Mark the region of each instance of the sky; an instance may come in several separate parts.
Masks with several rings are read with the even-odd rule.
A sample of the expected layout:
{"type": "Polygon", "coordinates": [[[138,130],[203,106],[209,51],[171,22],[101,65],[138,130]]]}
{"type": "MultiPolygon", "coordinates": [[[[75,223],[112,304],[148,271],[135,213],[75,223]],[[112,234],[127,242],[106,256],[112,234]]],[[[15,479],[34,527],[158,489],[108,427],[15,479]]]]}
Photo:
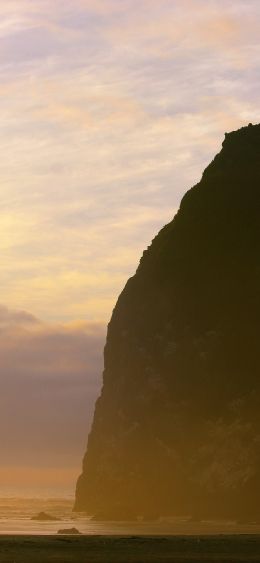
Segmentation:
{"type": "Polygon", "coordinates": [[[118,296],[129,276],[133,275],[143,251],[161,227],[172,219],[186,190],[199,181],[204,168],[221,148],[224,133],[259,120],[260,3],[256,0],[109,0],[0,0],[0,96],[1,118],[0,141],[0,246],[1,256],[0,299],[0,433],[1,440],[0,491],[18,489],[25,492],[31,487],[73,490],[85,448],[95,401],[102,383],[102,356],[107,324],[118,296]]]}

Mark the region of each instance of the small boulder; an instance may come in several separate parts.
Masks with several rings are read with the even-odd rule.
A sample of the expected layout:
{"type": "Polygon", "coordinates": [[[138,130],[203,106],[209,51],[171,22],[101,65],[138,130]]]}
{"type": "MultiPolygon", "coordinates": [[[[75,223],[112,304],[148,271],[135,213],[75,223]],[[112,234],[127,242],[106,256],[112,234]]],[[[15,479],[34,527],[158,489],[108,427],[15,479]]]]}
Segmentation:
{"type": "Polygon", "coordinates": [[[74,527],[66,529],[61,529],[57,532],[58,534],[75,535],[79,535],[82,533],[79,530],[74,527]]]}

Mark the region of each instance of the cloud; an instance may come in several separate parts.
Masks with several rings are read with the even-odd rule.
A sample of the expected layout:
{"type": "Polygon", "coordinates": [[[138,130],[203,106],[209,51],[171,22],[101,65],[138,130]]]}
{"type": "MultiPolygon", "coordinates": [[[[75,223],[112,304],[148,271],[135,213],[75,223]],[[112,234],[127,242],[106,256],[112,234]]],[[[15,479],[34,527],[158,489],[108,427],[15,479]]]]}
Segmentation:
{"type": "Polygon", "coordinates": [[[19,328],[30,328],[28,329],[34,328],[40,326],[40,321],[35,317],[29,313],[25,311],[17,311],[11,310],[4,306],[0,304],[0,333],[2,330],[3,334],[4,334],[11,330],[19,328]]]}
{"type": "Polygon", "coordinates": [[[163,54],[163,47],[167,57],[173,54],[171,47],[177,47],[179,57],[190,47],[194,49],[216,46],[221,50],[231,43],[238,43],[242,36],[243,26],[239,16],[227,7],[222,10],[214,9],[211,5],[204,2],[188,3],[185,10],[184,3],[180,8],[180,3],[175,3],[175,9],[170,9],[170,4],[165,2],[164,7],[153,2],[148,13],[146,2],[142,2],[138,11],[132,11],[127,14],[120,26],[110,27],[108,31],[111,40],[124,44],[130,44],[136,49],[141,43],[145,51],[156,53],[156,46],[159,53],[163,54]]]}
{"type": "MultiPolygon", "coordinates": [[[[49,468],[47,472],[55,472],[58,466],[65,480],[68,470],[73,474],[80,469],[81,458],[83,454],[96,398],[100,389],[103,359],[102,355],[105,333],[105,326],[97,323],[78,322],[56,325],[43,323],[27,312],[10,310],[1,305],[0,310],[0,358],[1,366],[0,389],[0,430],[2,471],[7,467],[32,467],[37,473],[37,467],[49,468]]],[[[44,484],[44,472],[42,471],[42,481],[44,484]]],[[[24,484],[21,475],[20,486],[24,484]]]]}
{"type": "Polygon", "coordinates": [[[259,41],[257,24],[260,14],[260,4],[255,0],[175,0],[56,0],[9,0],[0,4],[0,72],[1,82],[0,183],[1,187],[0,206],[1,301],[11,309],[0,308],[1,410],[0,432],[7,467],[18,462],[43,465],[47,463],[70,465],[84,452],[86,433],[100,383],[104,329],[117,298],[128,277],[134,273],[141,255],[159,229],[172,218],[185,191],[199,180],[204,168],[220,148],[225,132],[259,120],[259,41]],[[83,318],[88,319],[78,326],[72,323],[83,318]],[[9,427],[11,439],[6,444],[6,434],[9,427]],[[66,440],[71,444],[67,453],[66,440]]]}

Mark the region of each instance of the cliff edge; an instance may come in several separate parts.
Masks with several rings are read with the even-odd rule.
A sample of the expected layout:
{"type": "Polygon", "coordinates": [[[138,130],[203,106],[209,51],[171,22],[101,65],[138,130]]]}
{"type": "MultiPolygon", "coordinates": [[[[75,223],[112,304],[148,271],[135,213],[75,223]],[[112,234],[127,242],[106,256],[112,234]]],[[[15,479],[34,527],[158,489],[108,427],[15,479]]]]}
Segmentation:
{"type": "Polygon", "coordinates": [[[160,231],[142,257],[136,273],[127,283],[118,300],[108,327],[107,340],[104,352],[104,375],[101,395],[97,401],[82,472],[77,484],[75,509],[112,518],[126,519],[137,516],[151,518],[163,515],[189,515],[207,517],[255,518],[260,515],[260,269],[260,125],[249,125],[226,135],[221,150],[204,172],[201,181],[186,193],[174,219],[160,231]]]}

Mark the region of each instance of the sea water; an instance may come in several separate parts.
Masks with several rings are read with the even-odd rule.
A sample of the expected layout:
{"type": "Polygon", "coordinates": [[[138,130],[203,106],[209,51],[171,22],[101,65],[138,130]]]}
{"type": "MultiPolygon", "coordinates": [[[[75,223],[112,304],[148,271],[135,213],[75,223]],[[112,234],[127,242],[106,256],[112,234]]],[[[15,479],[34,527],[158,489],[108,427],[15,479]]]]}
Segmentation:
{"type": "Polygon", "coordinates": [[[253,534],[260,534],[260,524],[256,523],[239,524],[233,521],[206,521],[194,522],[189,517],[165,519],[152,522],[147,521],[127,522],[99,522],[94,520],[87,514],[73,512],[73,495],[66,493],[62,498],[49,495],[41,496],[35,494],[25,497],[11,496],[9,492],[0,498],[0,534],[53,535],[61,529],[77,528],[82,534],[113,535],[140,535],[172,535],[197,535],[234,534],[238,533],[253,534]],[[58,519],[54,521],[36,521],[31,518],[40,512],[44,512],[58,519]]]}

